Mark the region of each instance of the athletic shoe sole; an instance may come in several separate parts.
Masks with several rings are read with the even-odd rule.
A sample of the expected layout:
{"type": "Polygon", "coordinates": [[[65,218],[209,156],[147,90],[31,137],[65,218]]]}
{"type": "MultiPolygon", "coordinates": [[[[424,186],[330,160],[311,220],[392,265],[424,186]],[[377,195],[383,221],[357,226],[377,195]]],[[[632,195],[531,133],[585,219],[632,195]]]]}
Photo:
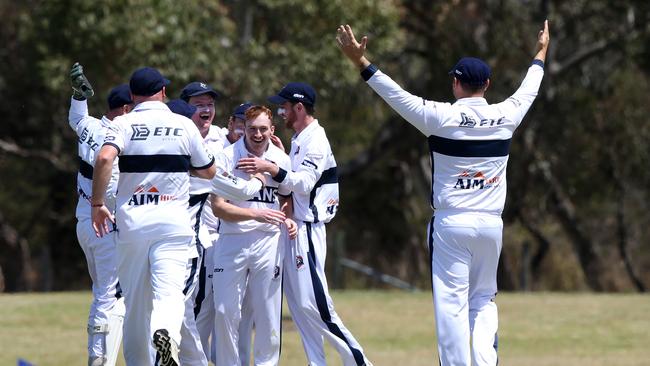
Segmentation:
{"type": "Polygon", "coordinates": [[[171,339],[166,329],[159,329],[154,332],[153,338],[153,342],[154,346],[157,351],[156,361],[156,365],[161,366],[180,366],[174,358],[172,347],[173,347],[171,339]]]}

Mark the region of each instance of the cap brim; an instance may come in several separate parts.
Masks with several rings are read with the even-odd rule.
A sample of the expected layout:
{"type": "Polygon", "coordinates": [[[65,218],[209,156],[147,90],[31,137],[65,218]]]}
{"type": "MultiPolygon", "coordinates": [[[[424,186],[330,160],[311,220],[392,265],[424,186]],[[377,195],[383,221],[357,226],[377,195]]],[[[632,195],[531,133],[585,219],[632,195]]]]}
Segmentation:
{"type": "Polygon", "coordinates": [[[246,120],[246,118],[244,114],[235,114],[231,116],[237,118],[244,120],[246,120]]]}
{"type": "Polygon", "coordinates": [[[278,105],[284,104],[285,102],[289,101],[289,100],[285,98],[278,95],[273,95],[275,96],[268,97],[267,99],[270,103],[278,105]]]}
{"type": "Polygon", "coordinates": [[[199,91],[192,94],[187,95],[186,97],[188,98],[202,95],[207,94],[211,95],[215,100],[218,99],[219,99],[219,95],[216,91],[212,90],[207,90],[209,91],[199,91]]]}

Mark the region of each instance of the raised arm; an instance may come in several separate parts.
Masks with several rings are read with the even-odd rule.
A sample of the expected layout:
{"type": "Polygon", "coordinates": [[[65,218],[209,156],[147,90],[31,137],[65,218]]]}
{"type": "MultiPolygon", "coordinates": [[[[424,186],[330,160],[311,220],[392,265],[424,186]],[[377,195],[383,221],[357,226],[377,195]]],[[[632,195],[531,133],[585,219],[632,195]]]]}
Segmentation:
{"type": "Polygon", "coordinates": [[[96,118],[89,116],[87,103],[87,99],[94,95],[93,89],[83,72],[83,68],[79,63],[75,63],[72,67],[70,73],[70,80],[73,91],[68,119],[70,127],[75,130],[78,136],[82,136],[83,132],[90,123],[99,122],[96,118]]]}
{"type": "Polygon", "coordinates": [[[357,41],[350,25],[342,25],[338,27],[336,40],[338,46],[346,57],[361,70],[361,75],[371,88],[395,110],[401,116],[428,137],[437,126],[438,120],[437,105],[441,107],[445,104],[429,102],[420,97],[411,94],[406,91],[388,76],[382,72],[366,58],[365,53],[368,41],[366,36],[362,37],[361,42],[357,41]]]}
{"type": "Polygon", "coordinates": [[[544,74],[544,65],[550,39],[548,24],[548,20],[545,20],[543,29],[539,31],[534,58],[521,84],[514,94],[504,101],[498,104],[499,107],[504,115],[518,125],[522,120],[537,96],[544,74]]]}
{"type": "Polygon", "coordinates": [[[545,20],[544,24],[544,28],[538,32],[538,40],[536,46],[536,54],[534,58],[543,62],[547,61],[546,60],[546,56],[548,48],[550,41],[550,37],[548,24],[548,20],[545,20]]]}

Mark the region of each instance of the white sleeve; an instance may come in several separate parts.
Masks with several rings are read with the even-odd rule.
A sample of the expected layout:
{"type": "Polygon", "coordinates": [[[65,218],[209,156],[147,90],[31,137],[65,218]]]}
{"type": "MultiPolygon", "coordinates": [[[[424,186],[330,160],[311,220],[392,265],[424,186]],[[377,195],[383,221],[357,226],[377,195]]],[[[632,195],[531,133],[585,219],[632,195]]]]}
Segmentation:
{"type": "Polygon", "coordinates": [[[88,111],[87,101],[85,100],[80,101],[73,98],[71,98],[71,103],[68,118],[70,127],[76,132],[79,137],[83,136],[84,131],[88,126],[88,125],[94,121],[98,121],[96,118],[89,116],[88,111]]]}
{"type": "Polygon", "coordinates": [[[106,145],[110,145],[115,147],[118,151],[118,155],[121,154],[125,147],[125,144],[127,140],[125,136],[123,122],[123,117],[121,116],[114,119],[110,126],[106,127],[106,134],[105,134],[102,146],[106,145]]]}
{"type": "Polygon", "coordinates": [[[543,63],[539,60],[534,60],[520,86],[514,94],[504,101],[498,104],[497,105],[503,115],[515,123],[515,127],[519,125],[535,99],[538,93],[544,74],[543,63]]]}
{"type": "Polygon", "coordinates": [[[212,180],[212,193],[213,193],[225,199],[233,201],[245,201],[252,198],[261,190],[263,186],[261,181],[257,179],[246,180],[235,176],[225,171],[218,171],[212,180]]]}
{"type": "Polygon", "coordinates": [[[204,142],[203,139],[198,130],[188,118],[182,117],[184,121],[185,129],[188,133],[188,137],[190,145],[190,161],[192,169],[200,170],[210,168],[214,163],[214,156],[209,152],[208,148],[204,142]]]}
{"type": "Polygon", "coordinates": [[[230,173],[232,169],[231,159],[224,152],[220,152],[215,157],[215,163],[217,168],[217,172],[211,181],[212,185],[212,193],[228,200],[237,201],[245,201],[254,197],[262,188],[262,182],[257,179],[246,180],[238,177],[230,173]]]}
{"type": "Polygon", "coordinates": [[[305,194],[311,192],[315,185],[322,175],[325,168],[326,159],[329,153],[320,149],[318,149],[319,145],[312,144],[307,146],[308,150],[298,168],[294,171],[282,169],[274,179],[283,185],[284,189],[305,194]]]}
{"type": "Polygon", "coordinates": [[[420,131],[427,136],[431,135],[438,127],[440,122],[440,114],[438,109],[447,104],[428,101],[420,97],[411,94],[403,89],[387,75],[377,69],[374,65],[371,65],[361,73],[368,84],[389,106],[420,131]]]}

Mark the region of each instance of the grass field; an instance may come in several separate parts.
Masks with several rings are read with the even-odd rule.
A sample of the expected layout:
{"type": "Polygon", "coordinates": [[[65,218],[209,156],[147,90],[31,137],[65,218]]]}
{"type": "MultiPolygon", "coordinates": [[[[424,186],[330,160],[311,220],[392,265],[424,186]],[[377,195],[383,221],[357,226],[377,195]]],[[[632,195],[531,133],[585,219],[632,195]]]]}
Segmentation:
{"type": "MultiPolygon", "coordinates": [[[[630,294],[575,294],[541,293],[519,294],[501,294],[496,298],[500,313],[499,348],[500,365],[526,365],[537,366],[606,365],[625,366],[650,364],[650,296],[630,294]]],[[[425,292],[416,293],[371,291],[333,292],[338,313],[360,342],[375,366],[390,365],[407,366],[438,365],[431,295],[425,292]]],[[[23,358],[38,366],[61,365],[82,365],[86,363],[85,345],[86,339],[85,326],[90,294],[84,292],[68,293],[0,295],[0,365],[15,365],[18,358],[23,358]]],[[[306,365],[298,334],[285,310],[281,365],[306,365]]],[[[340,361],[332,348],[327,345],[328,365],[340,365],[340,361]]]]}

